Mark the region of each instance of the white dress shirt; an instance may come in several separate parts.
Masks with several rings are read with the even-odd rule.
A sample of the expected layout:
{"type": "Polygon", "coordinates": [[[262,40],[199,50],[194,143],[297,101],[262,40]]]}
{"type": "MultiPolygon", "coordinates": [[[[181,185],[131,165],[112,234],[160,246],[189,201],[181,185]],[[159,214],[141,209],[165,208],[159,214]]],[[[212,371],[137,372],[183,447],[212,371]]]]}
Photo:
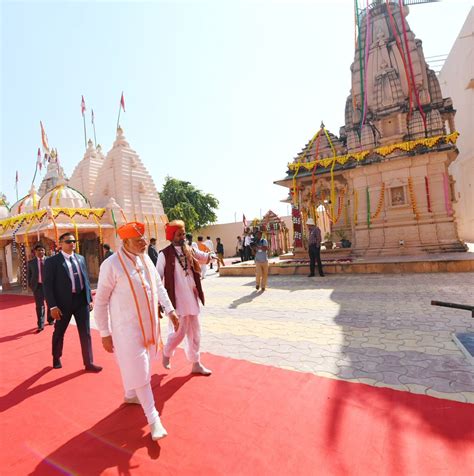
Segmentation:
{"type": "Polygon", "coordinates": [[[80,290],[76,291],[75,286],[75,281],[72,267],[70,259],[74,260],[75,265],[78,271],[79,278],[81,283],[81,287],[83,290],[84,286],[84,285],[81,268],[79,263],[77,259],[74,254],[74,253],[70,255],[61,250],[61,252],[65,259],[65,261],[69,271],[69,275],[72,285],[72,292],[74,293],[82,291],[80,290]]]}

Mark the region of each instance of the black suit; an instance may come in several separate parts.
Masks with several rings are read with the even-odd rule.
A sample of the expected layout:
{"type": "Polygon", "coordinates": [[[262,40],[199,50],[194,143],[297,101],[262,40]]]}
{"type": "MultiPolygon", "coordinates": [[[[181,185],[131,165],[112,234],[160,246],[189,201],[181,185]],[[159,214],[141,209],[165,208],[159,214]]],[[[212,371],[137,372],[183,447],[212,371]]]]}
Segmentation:
{"type": "Polygon", "coordinates": [[[158,253],[154,246],[150,245],[148,247],[148,254],[154,265],[156,266],[158,258],[158,253]]]}
{"type": "MultiPolygon", "coordinates": [[[[44,295],[43,284],[39,282],[39,274],[38,259],[36,257],[28,262],[28,270],[27,279],[28,285],[32,291],[34,295],[36,307],[37,321],[38,329],[43,329],[44,325],[45,311],[45,299],[44,295]]],[[[48,311],[47,318],[49,324],[53,322],[48,306],[48,311]]],[[[43,274],[42,278],[44,281],[44,264],[43,267],[43,274]]],[[[45,263],[46,259],[42,262],[45,263]]]]}
{"type": "Polygon", "coordinates": [[[58,307],[62,313],[61,319],[55,321],[55,325],[52,342],[52,351],[54,360],[60,359],[62,353],[64,336],[72,316],[74,315],[79,334],[84,365],[89,366],[93,364],[92,348],[90,330],[90,314],[89,305],[92,301],[90,284],[84,258],[80,255],[74,253],[82,277],[83,289],[74,294],[68,266],[62,253],[58,254],[49,258],[45,263],[44,276],[44,292],[49,308],[58,307]]]}

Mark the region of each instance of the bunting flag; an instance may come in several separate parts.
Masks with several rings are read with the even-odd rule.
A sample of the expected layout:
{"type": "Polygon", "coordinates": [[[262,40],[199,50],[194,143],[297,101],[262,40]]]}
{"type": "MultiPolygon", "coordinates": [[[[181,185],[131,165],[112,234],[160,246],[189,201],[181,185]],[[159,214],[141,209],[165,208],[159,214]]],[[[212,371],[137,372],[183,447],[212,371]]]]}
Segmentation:
{"type": "Polygon", "coordinates": [[[86,109],[86,106],[84,98],[84,96],[82,96],[81,105],[81,111],[83,118],[85,113],[86,109]]]}
{"type": "Polygon", "coordinates": [[[125,112],[125,108],[124,95],[122,91],[122,93],[120,103],[120,105],[124,112],[125,112]]]}
{"type": "Polygon", "coordinates": [[[48,138],[45,131],[42,121],[40,121],[41,133],[42,144],[43,150],[44,153],[49,155],[50,153],[49,145],[48,142],[48,138]]]}

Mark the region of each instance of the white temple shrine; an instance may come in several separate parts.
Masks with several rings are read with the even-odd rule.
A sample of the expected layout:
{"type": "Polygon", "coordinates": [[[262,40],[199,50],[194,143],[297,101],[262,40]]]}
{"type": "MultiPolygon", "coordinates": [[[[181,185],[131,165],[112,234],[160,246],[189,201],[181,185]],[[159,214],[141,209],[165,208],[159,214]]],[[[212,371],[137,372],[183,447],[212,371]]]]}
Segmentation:
{"type": "Polygon", "coordinates": [[[0,207],[0,250],[1,280],[3,289],[7,289],[16,277],[26,291],[26,263],[32,257],[35,244],[41,242],[49,254],[57,252],[59,235],[69,231],[74,234],[78,242],[78,252],[85,256],[91,280],[98,278],[99,267],[104,255],[103,244],[108,243],[114,251],[121,244],[115,230],[127,221],[139,221],[145,223],[147,238],[156,238],[159,245],[165,245],[164,225],[167,221],[154,181],[135,150],[131,148],[125,137],[122,129],[118,128],[115,142],[105,158],[100,146],[95,147],[90,139],[83,158],[76,166],[70,179],[66,177],[55,152],[51,153],[46,173],[38,190],[32,185],[29,193],[13,204],[10,210],[3,203],[0,207]]]}

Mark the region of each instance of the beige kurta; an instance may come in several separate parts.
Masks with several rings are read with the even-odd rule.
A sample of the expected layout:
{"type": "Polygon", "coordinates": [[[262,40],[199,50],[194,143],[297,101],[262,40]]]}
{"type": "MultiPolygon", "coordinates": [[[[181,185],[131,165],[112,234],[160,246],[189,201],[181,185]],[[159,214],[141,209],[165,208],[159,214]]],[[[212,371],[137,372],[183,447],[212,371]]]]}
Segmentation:
{"type": "Polygon", "coordinates": [[[101,264],[94,309],[94,316],[102,337],[112,335],[114,349],[120,369],[125,389],[129,390],[143,386],[150,382],[150,360],[156,357],[158,346],[150,344],[145,348],[143,332],[148,343],[154,338],[157,344],[160,338],[157,310],[158,301],[165,309],[166,313],[172,312],[173,308],[159,275],[151,260],[147,254],[139,256],[127,254],[134,259],[133,263],[121,249],[101,264]],[[121,264],[120,257],[125,264],[128,273],[133,285],[138,304],[139,312],[137,308],[128,277],[121,264]],[[143,331],[140,324],[139,311],[142,319],[143,331]],[[151,319],[148,309],[149,304],[152,311],[151,319]]]}

